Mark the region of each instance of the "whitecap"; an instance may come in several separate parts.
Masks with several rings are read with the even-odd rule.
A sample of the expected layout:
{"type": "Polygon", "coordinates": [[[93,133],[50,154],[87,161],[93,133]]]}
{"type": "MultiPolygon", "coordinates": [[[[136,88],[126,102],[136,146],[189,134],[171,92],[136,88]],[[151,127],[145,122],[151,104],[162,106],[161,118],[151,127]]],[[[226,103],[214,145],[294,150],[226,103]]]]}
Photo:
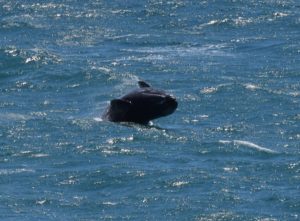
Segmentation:
{"type": "Polygon", "coordinates": [[[199,91],[203,94],[209,94],[214,93],[219,89],[216,87],[206,87],[200,90],[202,91],[199,91]]]}
{"type": "Polygon", "coordinates": [[[216,86],[209,87],[205,87],[202,89],[200,91],[201,94],[210,94],[215,93],[221,89],[224,88],[232,86],[232,84],[230,83],[223,83],[225,84],[220,84],[216,86]]]}
{"type": "Polygon", "coordinates": [[[224,140],[219,140],[219,143],[224,144],[230,144],[231,142],[232,141],[224,140]]]}
{"type": "Polygon", "coordinates": [[[70,84],[72,85],[67,85],[67,88],[76,88],[80,86],[80,84],[70,84]]]}
{"type": "Polygon", "coordinates": [[[242,140],[232,140],[234,141],[226,140],[219,140],[219,143],[226,145],[229,144],[233,144],[235,146],[242,146],[248,148],[254,149],[260,152],[271,153],[273,154],[278,153],[278,152],[268,148],[264,147],[261,146],[251,142],[242,140]]]}
{"type": "Polygon", "coordinates": [[[132,149],[124,148],[120,148],[112,147],[114,148],[109,147],[108,148],[104,148],[101,152],[106,155],[120,155],[118,154],[125,155],[130,155],[141,154],[145,152],[142,150],[132,149]]]}
{"type": "Polygon", "coordinates": [[[43,200],[37,200],[36,203],[38,205],[42,205],[46,203],[48,201],[45,199],[43,200]]]}
{"type": "Polygon", "coordinates": [[[30,114],[31,116],[40,117],[45,117],[48,115],[46,114],[48,113],[39,111],[37,112],[33,112],[30,114]]]}
{"type": "Polygon", "coordinates": [[[143,177],[147,174],[145,172],[141,171],[137,171],[136,173],[136,177],[143,177]]]}
{"type": "Polygon", "coordinates": [[[36,62],[42,59],[38,56],[36,55],[34,55],[28,58],[27,57],[25,61],[26,65],[27,63],[36,62]]]}
{"type": "Polygon", "coordinates": [[[238,168],[236,167],[225,167],[222,169],[226,172],[234,172],[238,171],[238,168]]]}
{"type": "Polygon", "coordinates": [[[244,86],[244,87],[249,90],[253,91],[261,88],[257,85],[251,83],[247,83],[242,85],[244,86]]]}
{"type": "Polygon", "coordinates": [[[220,20],[212,20],[208,22],[204,25],[214,25],[220,23],[220,20]]]}
{"type": "Polygon", "coordinates": [[[19,52],[20,54],[19,49],[18,51],[15,47],[11,47],[4,50],[5,53],[10,55],[14,57],[18,56],[19,52]]]}
{"type": "Polygon", "coordinates": [[[126,137],[112,138],[107,139],[107,143],[109,144],[113,144],[121,142],[131,141],[135,140],[134,139],[133,135],[126,137]]]}
{"type": "Polygon", "coordinates": [[[125,14],[133,12],[131,10],[119,9],[117,10],[112,10],[111,13],[114,14],[122,14],[120,15],[125,14]]]}
{"type": "Polygon", "coordinates": [[[46,10],[53,9],[62,8],[66,6],[62,4],[46,3],[35,3],[33,4],[22,4],[21,6],[22,8],[27,10],[29,9],[38,10],[42,9],[46,10]]]}
{"type": "Polygon", "coordinates": [[[133,151],[129,149],[123,148],[121,148],[120,153],[126,154],[133,153],[133,151]]]}
{"type": "Polygon", "coordinates": [[[188,184],[190,182],[184,181],[175,181],[177,182],[173,182],[172,185],[174,187],[181,187],[188,184]]]}
{"type": "Polygon", "coordinates": [[[226,23],[230,20],[226,18],[224,19],[217,19],[209,21],[206,23],[200,24],[200,25],[195,28],[197,29],[202,29],[206,27],[217,25],[224,24],[222,23],[226,23]]]}
{"type": "Polygon", "coordinates": [[[296,91],[294,92],[290,92],[289,95],[295,97],[299,97],[300,95],[300,91],[296,91]]]}
{"type": "Polygon", "coordinates": [[[100,117],[94,117],[93,119],[97,122],[103,122],[104,120],[100,117]]]}
{"type": "Polygon", "coordinates": [[[240,145],[245,147],[250,148],[257,150],[261,152],[272,153],[278,153],[278,152],[268,148],[260,146],[254,143],[248,141],[238,140],[234,140],[233,143],[235,145],[241,146],[240,145]]]}
{"type": "Polygon", "coordinates": [[[112,72],[112,69],[105,67],[101,67],[103,66],[99,67],[94,66],[90,69],[100,71],[101,72],[105,72],[103,73],[107,74],[112,72]]]}
{"type": "Polygon", "coordinates": [[[250,23],[253,23],[254,21],[253,19],[249,18],[237,17],[239,18],[233,19],[234,24],[240,26],[244,26],[250,23]]]}
{"type": "Polygon", "coordinates": [[[276,18],[280,18],[289,16],[289,14],[281,12],[277,12],[273,13],[273,16],[276,18]]]}
{"type": "Polygon", "coordinates": [[[42,64],[55,63],[60,63],[62,60],[59,56],[45,49],[40,48],[22,49],[18,49],[14,46],[9,46],[3,51],[8,55],[14,57],[18,57],[22,59],[23,63],[28,64],[39,62],[44,63],[42,64]]]}
{"type": "Polygon", "coordinates": [[[162,60],[166,60],[167,58],[167,56],[155,54],[148,54],[150,55],[142,56],[134,56],[130,55],[130,56],[123,57],[116,59],[116,63],[117,62],[131,61],[144,62],[142,61],[149,62],[162,60]]]}
{"type": "Polygon", "coordinates": [[[49,154],[39,153],[35,154],[32,154],[31,157],[34,158],[44,158],[49,156],[49,154]]]}
{"type": "Polygon", "coordinates": [[[101,203],[104,205],[110,206],[114,206],[118,204],[119,203],[113,202],[108,201],[106,202],[101,203]]]}
{"type": "Polygon", "coordinates": [[[103,154],[111,155],[116,154],[119,152],[111,150],[105,149],[101,151],[103,154]]]}

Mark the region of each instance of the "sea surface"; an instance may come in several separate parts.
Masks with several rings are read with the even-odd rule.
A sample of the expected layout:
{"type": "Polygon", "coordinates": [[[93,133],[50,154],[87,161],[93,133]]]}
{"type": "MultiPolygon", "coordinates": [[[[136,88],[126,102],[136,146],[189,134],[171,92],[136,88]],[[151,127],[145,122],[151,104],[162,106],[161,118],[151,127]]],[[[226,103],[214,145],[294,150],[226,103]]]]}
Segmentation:
{"type": "Polygon", "coordinates": [[[193,220],[197,221],[236,220],[270,221],[289,220],[300,220],[300,0],[235,0],[227,1],[179,0],[84,0],[50,0],[46,1],[28,0],[0,0],[0,220],[8,221],[59,220],[69,221],[112,220],[193,220]],[[177,98],[179,105],[175,113],[169,116],[155,120],[148,126],[104,121],[101,116],[111,99],[117,98],[136,88],[138,80],[144,80],[156,88],[164,89],[177,98]]]}

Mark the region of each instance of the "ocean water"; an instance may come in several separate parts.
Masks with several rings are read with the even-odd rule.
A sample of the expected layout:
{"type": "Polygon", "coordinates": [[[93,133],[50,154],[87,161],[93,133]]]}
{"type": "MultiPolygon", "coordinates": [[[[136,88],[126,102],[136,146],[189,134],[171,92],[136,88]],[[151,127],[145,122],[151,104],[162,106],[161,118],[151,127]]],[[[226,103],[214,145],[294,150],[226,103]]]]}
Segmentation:
{"type": "Polygon", "coordinates": [[[264,220],[300,220],[300,4],[298,0],[199,1],[169,0],[150,0],[146,1],[130,0],[105,1],[53,0],[44,1],[30,0],[0,0],[0,220],[73,220],[264,220]],[[167,117],[154,120],[150,126],[120,124],[103,121],[101,115],[111,99],[116,98],[137,87],[137,80],[144,80],[154,87],[164,89],[178,98],[179,106],[175,113],[167,117]]]}

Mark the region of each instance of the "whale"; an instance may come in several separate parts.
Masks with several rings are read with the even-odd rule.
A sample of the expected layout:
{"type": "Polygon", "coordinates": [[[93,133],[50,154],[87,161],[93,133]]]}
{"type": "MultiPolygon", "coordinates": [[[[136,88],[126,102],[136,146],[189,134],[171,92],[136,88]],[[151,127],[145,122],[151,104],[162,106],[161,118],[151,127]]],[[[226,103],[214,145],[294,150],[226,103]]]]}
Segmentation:
{"type": "Polygon", "coordinates": [[[176,110],[178,106],[178,102],[174,96],[169,94],[163,90],[153,88],[149,84],[144,81],[138,81],[138,88],[126,94],[120,98],[111,100],[110,103],[105,111],[102,116],[102,118],[112,122],[129,122],[146,125],[151,121],[158,118],[167,116],[171,114],[176,110]]]}

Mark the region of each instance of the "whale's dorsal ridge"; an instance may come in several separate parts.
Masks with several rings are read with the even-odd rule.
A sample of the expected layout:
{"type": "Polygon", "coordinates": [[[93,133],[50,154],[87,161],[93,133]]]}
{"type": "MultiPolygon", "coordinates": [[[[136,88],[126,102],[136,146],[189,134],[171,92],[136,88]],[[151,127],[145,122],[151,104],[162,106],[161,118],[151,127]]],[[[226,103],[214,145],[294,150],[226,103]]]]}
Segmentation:
{"type": "Polygon", "coordinates": [[[138,84],[140,88],[152,87],[149,85],[149,84],[143,81],[138,81],[138,84]]]}

